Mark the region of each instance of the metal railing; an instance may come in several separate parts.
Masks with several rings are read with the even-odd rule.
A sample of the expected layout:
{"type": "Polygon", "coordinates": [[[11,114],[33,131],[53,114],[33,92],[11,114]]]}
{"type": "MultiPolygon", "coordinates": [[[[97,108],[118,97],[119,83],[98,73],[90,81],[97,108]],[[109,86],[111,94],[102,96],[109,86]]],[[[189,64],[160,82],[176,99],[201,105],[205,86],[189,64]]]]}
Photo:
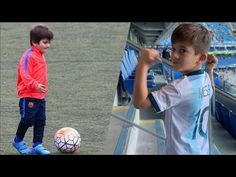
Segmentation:
{"type": "Polygon", "coordinates": [[[167,139],[163,136],[158,134],[143,127],[127,119],[122,116],[115,113],[110,114],[115,118],[125,122],[126,123],[127,123],[131,126],[137,127],[138,128],[150,134],[159,138],[163,140],[165,140],[167,139]]]}

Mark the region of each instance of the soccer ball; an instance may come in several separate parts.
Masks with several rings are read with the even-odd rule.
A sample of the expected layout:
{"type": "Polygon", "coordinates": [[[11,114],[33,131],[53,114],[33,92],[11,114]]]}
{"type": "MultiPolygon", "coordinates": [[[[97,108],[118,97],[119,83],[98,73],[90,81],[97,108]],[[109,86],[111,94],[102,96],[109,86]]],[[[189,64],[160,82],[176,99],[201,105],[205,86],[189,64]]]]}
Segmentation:
{"type": "Polygon", "coordinates": [[[55,133],[54,139],[54,143],[57,149],[62,153],[73,153],[77,150],[79,149],[81,142],[81,138],[79,133],[73,128],[69,127],[65,127],[60,129],[55,133]]]}

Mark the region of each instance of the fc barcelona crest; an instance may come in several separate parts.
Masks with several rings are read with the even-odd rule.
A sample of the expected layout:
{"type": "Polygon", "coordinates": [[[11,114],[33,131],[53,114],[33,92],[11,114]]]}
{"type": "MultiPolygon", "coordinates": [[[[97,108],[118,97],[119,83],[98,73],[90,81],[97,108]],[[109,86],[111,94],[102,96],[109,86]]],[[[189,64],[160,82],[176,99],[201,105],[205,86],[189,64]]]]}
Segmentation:
{"type": "Polygon", "coordinates": [[[31,108],[35,105],[34,104],[33,102],[29,102],[28,105],[29,108],[31,108]]]}

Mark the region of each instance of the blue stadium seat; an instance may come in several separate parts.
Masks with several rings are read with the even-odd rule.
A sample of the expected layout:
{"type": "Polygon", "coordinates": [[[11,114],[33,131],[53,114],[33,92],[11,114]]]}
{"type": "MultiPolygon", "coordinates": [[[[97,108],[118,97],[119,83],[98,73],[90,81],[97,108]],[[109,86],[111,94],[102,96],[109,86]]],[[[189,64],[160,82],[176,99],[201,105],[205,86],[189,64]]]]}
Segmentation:
{"type": "Polygon", "coordinates": [[[180,72],[174,71],[174,79],[178,79],[182,77],[182,74],[180,72]]]}
{"type": "Polygon", "coordinates": [[[230,124],[229,113],[229,109],[227,108],[222,104],[221,110],[222,116],[222,122],[221,122],[223,126],[226,130],[230,132],[229,128],[230,130],[230,124]]]}
{"type": "MultiPolygon", "coordinates": [[[[127,52],[127,56],[126,54],[127,63],[125,64],[129,65],[129,69],[130,69],[132,73],[130,74],[131,76],[132,77],[129,77],[134,79],[135,74],[135,70],[138,63],[137,55],[138,55],[135,51],[135,50],[130,47],[129,46],[126,50],[127,52]]],[[[155,78],[155,73],[149,70],[147,75],[147,79],[150,80],[154,80],[155,78]]]]}
{"type": "Polygon", "coordinates": [[[219,85],[219,81],[218,74],[215,73],[217,72],[213,72],[214,81],[215,85],[219,86],[217,85],[219,85]]]}
{"type": "Polygon", "coordinates": [[[225,105],[221,103],[216,100],[215,103],[215,114],[216,112],[215,116],[216,120],[220,122],[223,127],[235,138],[236,138],[236,114],[224,106],[225,105]]]}
{"type": "Polygon", "coordinates": [[[137,55],[133,49],[129,49],[128,53],[129,57],[130,62],[131,60],[132,65],[136,66],[138,63],[137,55]]]}
{"type": "Polygon", "coordinates": [[[230,111],[229,113],[230,123],[231,129],[230,133],[236,140],[236,114],[234,112],[230,111]]]}
{"type": "Polygon", "coordinates": [[[225,68],[230,65],[236,64],[236,55],[217,55],[218,61],[217,67],[220,68],[225,68]]]}
{"type": "Polygon", "coordinates": [[[163,69],[164,75],[165,75],[168,82],[172,81],[170,80],[173,79],[173,80],[178,79],[182,77],[182,74],[180,72],[174,71],[173,70],[173,74],[174,78],[172,78],[171,73],[171,68],[169,66],[163,65],[163,69]]]}
{"type": "Polygon", "coordinates": [[[215,101],[215,116],[216,120],[220,122],[220,118],[222,114],[221,113],[221,103],[216,100],[215,101]]]}
{"type": "Polygon", "coordinates": [[[121,74],[123,85],[126,91],[131,95],[132,95],[133,91],[134,79],[129,79],[129,76],[122,60],[121,69],[121,74]]]}
{"type": "Polygon", "coordinates": [[[206,23],[208,27],[209,28],[214,32],[214,36],[212,41],[212,45],[220,45],[218,44],[225,45],[230,45],[235,44],[236,40],[236,39],[232,34],[230,31],[230,30],[227,24],[223,23],[211,22],[207,23],[206,23]]]}
{"type": "Polygon", "coordinates": [[[167,83],[171,82],[172,78],[171,73],[171,68],[168,66],[164,64],[163,65],[163,75],[167,78],[165,79],[169,82],[167,83]]]}
{"type": "Polygon", "coordinates": [[[222,114],[221,110],[222,104],[216,100],[215,103],[215,113],[216,117],[215,115],[216,120],[220,122],[221,124],[222,120],[222,114]]]}
{"type": "MultiPolygon", "coordinates": [[[[127,92],[131,95],[133,94],[134,82],[135,75],[134,73],[136,66],[138,62],[136,54],[134,50],[129,47],[125,49],[122,62],[121,65],[121,76],[124,87],[127,92]]],[[[155,78],[153,74],[149,73],[147,77],[147,87],[149,88],[153,88],[157,86],[157,85],[154,81],[155,78]]]]}

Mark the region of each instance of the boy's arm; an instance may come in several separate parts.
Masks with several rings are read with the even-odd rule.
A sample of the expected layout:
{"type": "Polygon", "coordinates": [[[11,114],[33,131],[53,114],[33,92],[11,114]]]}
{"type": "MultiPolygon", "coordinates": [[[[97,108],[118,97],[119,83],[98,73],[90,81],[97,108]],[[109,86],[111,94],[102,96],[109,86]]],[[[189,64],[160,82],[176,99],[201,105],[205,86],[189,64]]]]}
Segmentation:
{"type": "Polygon", "coordinates": [[[21,77],[22,80],[27,87],[31,89],[36,89],[38,87],[38,83],[35,79],[31,77],[31,73],[33,72],[32,68],[33,70],[32,64],[33,66],[32,61],[32,59],[30,58],[32,56],[29,56],[29,57],[26,61],[26,59],[22,61],[20,61],[20,65],[19,68],[20,72],[19,73],[21,77]]]}
{"type": "Polygon", "coordinates": [[[35,79],[31,77],[30,73],[33,73],[33,68],[32,59],[29,58],[27,62],[24,60],[25,61],[21,62],[19,68],[20,66],[20,71],[19,75],[20,74],[22,79],[24,83],[28,88],[37,90],[39,92],[46,92],[46,90],[45,85],[38,83],[35,79]]]}
{"type": "Polygon", "coordinates": [[[152,108],[152,105],[148,97],[147,78],[147,74],[149,66],[151,63],[156,62],[161,60],[160,56],[157,50],[153,49],[141,49],[140,51],[139,58],[139,62],[136,68],[135,82],[134,86],[133,101],[134,106],[138,109],[147,108],[152,108]]]}
{"type": "Polygon", "coordinates": [[[147,77],[148,65],[144,64],[141,62],[137,65],[136,69],[135,82],[134,86],[133,101],[134,106],[138,109],[147,108],[151,108],[152,106],[150,101],[148,97],[147,81],[147,77]]]}
{"type": "Polygon", "coordinates": [[[211,84],[213,89],[215,89],[214,79],[213,72],[213,68],[217,65],[218,61],[218,60],[214,55],[210,54],[208,54],[206,66],[206,71],[208,74],[210,78],[211,84]]]}

